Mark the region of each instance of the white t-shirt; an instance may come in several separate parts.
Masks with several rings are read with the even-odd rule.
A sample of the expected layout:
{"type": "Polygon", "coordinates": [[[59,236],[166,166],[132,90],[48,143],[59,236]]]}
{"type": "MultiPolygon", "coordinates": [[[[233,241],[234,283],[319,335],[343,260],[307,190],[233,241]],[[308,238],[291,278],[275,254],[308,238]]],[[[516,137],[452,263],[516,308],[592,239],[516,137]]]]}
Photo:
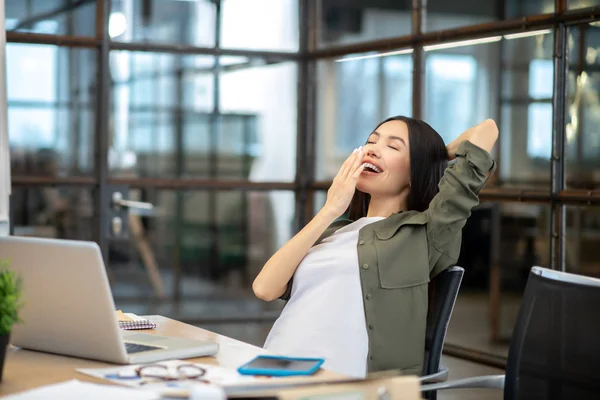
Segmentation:
{"type": "Polygon", "coordinates": [[[290,299],[272,328],[263,347],[274,353],[288,356],[325,358],[323,368],[351,376],[362,377],[366,375],[366,359],[368,352],[368,341],[359,271],[357,247],[359,229],[384,217],[364,217],[340,229],[317,245],[311,248],[296,270],[290,299]]]}

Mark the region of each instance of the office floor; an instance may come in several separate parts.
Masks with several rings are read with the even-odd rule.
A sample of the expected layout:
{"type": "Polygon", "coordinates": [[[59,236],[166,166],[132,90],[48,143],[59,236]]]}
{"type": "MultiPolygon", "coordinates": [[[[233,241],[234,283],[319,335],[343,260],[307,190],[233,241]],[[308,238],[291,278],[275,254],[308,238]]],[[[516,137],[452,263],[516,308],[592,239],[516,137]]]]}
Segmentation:
{"type": "Polygon", "coordinates": [[[487,293],[474,293],[464,292],[459,294],[448,329],[446,342],[483,352],[506,357],[508,353],[508,346],[511,333],[515,324],[522,297],[512,294],[502,294],[499,321],[499,340],[494,342],[490,339],[492,335],[490,324],[489,298],[487,293]]]}
{"type": "MultiPolygon", "coordinates": [[[[235,289],[236,284],[228,284],[218,287],[213,284],[194,277],[187,277],[182,280],[182,300],[178,303],[168,300],[159,301],[155,299],[148,283],[140,272],[127,269],[120,269],[112,272],[112,288],[117,308],[138,314],[159,314],[182,320],[187,320],[203,328],[259,346],[261,347],[282,304],[268,305],[235,289]],[[248,322],[247,319],[253,315],[262,315],[265,320],[261,322],[248,322]],[[226,317],[239,321],[224,323],[220,321],[226,317]]],[[[506,354],[507,344],[490,344],[487,295],[466,293],[459,296],[448,332],[447,342],[497,354],[506,354]]],[[[473,376],[504,373],[504,371],[445,355],[442,363],[450,369],[450,380],[473,376]]],[[[453,390],[440,393],[438,399],[458,399],[467,400],[476,399],[502,399],[502,392],[489,390],[453,390]]],[[[502,314],[504,326],[511,326],[519,304],[518,298],[507,297],[503,302],[502,314]]],[[[163,274],[167,293],[171,294],[172,284],[170,274],[163,274]]]]}
{"type": "MultiPolygon", "coordinates": [[[[503,370],[478,364],[452,357],[444,356],[442,360],[442,364],[449,368],[449,379],[451,380],[471,377],[475,376],[505,374],[503,370]]],[[[438,400],[499,400],[503,399],[503,394],[501,390],[479,389],[462,389],[458,390],[452,390],[442,391],[438,393],[438,400]]]]}

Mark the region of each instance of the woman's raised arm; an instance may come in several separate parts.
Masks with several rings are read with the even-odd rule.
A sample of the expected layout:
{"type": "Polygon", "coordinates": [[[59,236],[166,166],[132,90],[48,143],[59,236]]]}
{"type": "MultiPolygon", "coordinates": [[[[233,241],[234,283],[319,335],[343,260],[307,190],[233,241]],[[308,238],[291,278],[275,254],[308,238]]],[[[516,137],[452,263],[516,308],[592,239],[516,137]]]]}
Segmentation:
{"type": "Polygon", "coordinates": [[[456,157],[456,153],[461,143],[465,141],[469,141],[478,147],[490,153],[498,137],[498,128],[494,120],[490,119],[486,119],[486,120],[473,127],[469,128],[456,139],[447,145],[447,150],[449,159],[452,160],[456,157]]]}
{"type": "Polygon", "coordinates": [[[298,266],[309,250],[324,232],[337,218],[343,214],[348,207],[356,189],[357,180],[362,170],[362,163],[363,155],[362,148],[357,148],[344,163],[333,181],[332,185],[328,191],[326,204],[316,216],[297,234],[291,239],[267,261],[253,283],[253,291],[258,298],[267,301],[272,301],[282,296],[285,292],[288,284],[298,266]]]}
{"type": "MultiPolygon", "coordinates": [[[[471,213],[472,208],[479,204],[479,193],[486,183],[495,164],[490,154],[498,135],[498,130],[493,120],[487,120],[467,130],[447,146],[449,159],[456,158],[456,162],[448,167],[439,183],[439,192],[432,200],[426,213],[428,218],[427,231],[430,255],[435,253],[444,260],[444,265],[432,262],[431,269],[442,269],[456,262],[460,245],[461,231],[471,213]]],[[[433,275],[440,271],[432,271],[433,275]]],[[[430,257],[432,261],[437,257],[430,257]]]]}

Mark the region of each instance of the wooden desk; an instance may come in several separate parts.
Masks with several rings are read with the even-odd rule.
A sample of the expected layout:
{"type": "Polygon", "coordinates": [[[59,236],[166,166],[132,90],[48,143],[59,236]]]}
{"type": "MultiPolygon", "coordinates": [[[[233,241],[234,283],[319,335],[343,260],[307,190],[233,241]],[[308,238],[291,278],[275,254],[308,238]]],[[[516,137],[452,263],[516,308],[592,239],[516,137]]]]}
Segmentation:
{"type": "MultiPolygon", "coordinates": [[[[109,382],[76,372],[76,368],[100,368],[114,366],[114,364],[20,349],[12,347],[7,350],[7,356],[4,368],[3,380],[0,386],[0,396],[11,394],[29,389],[73,379],[96,383],[110,384],[109,382]]],[[[197,339],[209,339],[218,342],[220,347],[216,357],[206,357],[191,359],[195,362],[216,365],[231,368],[236,368],[258,355],[267,353],[264,349],[218,334],[161,316],[146,316],[157,324],[157,329],[143,331],[164,335],[197,339]]],[[[291,378],[300,382],[309,380],[317,383],[321,380],[342,379],[342,375],[322,370],[310,377],[291,378]]],[[[408,382],[409,386],[414,382],[408,382]]]]}

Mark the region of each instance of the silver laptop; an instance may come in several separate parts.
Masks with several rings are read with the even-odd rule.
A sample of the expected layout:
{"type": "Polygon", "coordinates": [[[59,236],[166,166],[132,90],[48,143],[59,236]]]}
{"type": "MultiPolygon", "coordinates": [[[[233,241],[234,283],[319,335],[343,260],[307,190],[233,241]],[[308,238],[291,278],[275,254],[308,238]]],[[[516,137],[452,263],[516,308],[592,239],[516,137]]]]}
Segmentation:
{"type": "Polygon", "coordinates": [[[23,280],[23,297],[24,305],[20,313],[22,323],[14,325],[10,340],[13,345],[28,349],[122,364],[147,363],[170,359],[178,359],[214,355],[218,350],[218,344],[210,341],[184,339],[130,331],[124,331],[119,328],[112,296],[100,250],[97,244],[92,242],[19,237],[0,237],[0,258],[10,260],[11,267],[23,280]]]}

